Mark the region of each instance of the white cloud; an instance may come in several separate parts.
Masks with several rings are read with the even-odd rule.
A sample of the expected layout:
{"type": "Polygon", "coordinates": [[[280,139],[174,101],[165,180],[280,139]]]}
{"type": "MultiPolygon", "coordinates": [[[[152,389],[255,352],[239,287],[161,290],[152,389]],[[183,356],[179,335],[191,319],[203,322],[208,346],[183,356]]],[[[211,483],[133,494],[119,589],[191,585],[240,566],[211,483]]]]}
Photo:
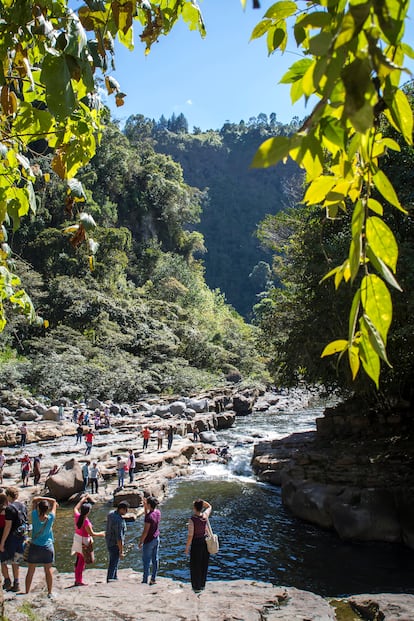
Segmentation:
{"type": "Polygon", "coordinates": [[[193,105],[193,103],[191,99],[188,99],[186,102],[187,105],[193,105]]]}

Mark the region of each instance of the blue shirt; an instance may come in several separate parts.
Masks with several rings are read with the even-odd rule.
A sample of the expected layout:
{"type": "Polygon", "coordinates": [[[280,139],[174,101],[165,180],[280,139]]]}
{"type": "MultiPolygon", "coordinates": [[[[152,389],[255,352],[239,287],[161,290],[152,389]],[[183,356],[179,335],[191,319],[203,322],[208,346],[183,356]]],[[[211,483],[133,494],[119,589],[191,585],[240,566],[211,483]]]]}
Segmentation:
{"type": "Polygon", "coordinates": [[[117,510],[116,510],[109,513],[107,517],[106,532],[105,536],[106,542],[108,548],[114,546],[118,545],[118,541],[124,543],[126,530],[126,524],[124,519],[117,510]]]}
{"type": "Polygon", "coordinates": [[[40,522],[38,510],[36,509],[32,511],[32,543],[39,546],[48,546],[53,545],[54,539],[52,527],[55,519],[55,514],[49,513],[45,516],[47,520],[46,526],[44,526],[44,522],[40,522]],[[40,531],[41,529],[41,534],[36,534],[40,531]]]}

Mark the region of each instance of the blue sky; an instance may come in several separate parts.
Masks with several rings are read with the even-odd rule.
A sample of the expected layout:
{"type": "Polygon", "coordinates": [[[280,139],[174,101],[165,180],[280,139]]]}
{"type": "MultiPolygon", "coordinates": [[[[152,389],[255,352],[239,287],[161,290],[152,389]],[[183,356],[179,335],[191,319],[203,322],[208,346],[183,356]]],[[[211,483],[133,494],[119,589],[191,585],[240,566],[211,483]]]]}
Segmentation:
{"type": "Polygon", "coordinates": [[[113,74],[127,94],[124,107],[118,109],[110,104],[114,116],[122,121],[132,114],[138,113],[157,119],[163,114],[167,117],[182,112],[188,120],[190,131],[194,125],[204,129],[220,129],[226,120],[237,122],[256,116],[261,112],[267,113],[276,112],[278,121],[287,122],[296,114],[300,117],[305,116],[304,106],[291,107],[288,85],[278,85],[281,76],[298,57],[293,44],[291,52],[268,57],[265,38],[249,42],[252,30],[272,2],[261,1],[262,9],[252,10],[252,0],[248,0],[248,6],[244,12],[239,0],[200,0],[200,4],[208,34],[204,39],[195,31],[190,32],[184,23],[177,24],[171,33],[154,45],[149,55],[145,58],[143,44],[137,39],[132,53],[118,46],[116,50],[116,70],[113,74]]]}
{"type": "MultiPolygon", "coordinates": [[[[124,107],[116,108],[111,98],[107,100],[115,118],[123,123],[130,115],[139,113],[157,120],[163,113],[167,118],[182,111],[188,120],[190,132],[195,125],[203,129],[220,129],[225,121],[238,122],[259,114],[275,112],[279,121],[288,123],[295,114],[301,118],[308,112],[301,101],[292,106],[290,99],[290,86],[279,84],[281,78],[291,64],[299,58],[293,37],[284,55],[276,53],[268,58],[265,37],[249,42],[252,30],[273,1],[265,0],[261,2],[262,9],[252,10],[252,0],[248,0],[246,11],[242,10],[240,0],[199,0],[207,30],[207,37],[203,40],[197,32],[189,31],[184,23],[177,24],[171,33],[153,46],[149,55],[144,57],[144,46],[137,37],[134,51],[130,52],[121,46],[116,48],[116,71],[112,73],[127,94],[124,107]]],[[[408,27],[406,41],[414,39],[414,30],[412,22],[408,27]]]]}

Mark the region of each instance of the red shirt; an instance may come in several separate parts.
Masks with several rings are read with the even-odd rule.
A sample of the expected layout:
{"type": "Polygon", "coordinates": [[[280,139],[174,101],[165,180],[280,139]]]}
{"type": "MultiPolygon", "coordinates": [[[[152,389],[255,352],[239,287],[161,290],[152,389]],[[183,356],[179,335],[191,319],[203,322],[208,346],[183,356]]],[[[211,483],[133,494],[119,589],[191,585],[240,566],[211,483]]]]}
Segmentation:
{"type": "Polygon", "coordinates": [[[90,432],[91,433],[87,433],[85,437],[85,441],[88,443],[92,443],[93,442],[94,434],[90,432]]]}

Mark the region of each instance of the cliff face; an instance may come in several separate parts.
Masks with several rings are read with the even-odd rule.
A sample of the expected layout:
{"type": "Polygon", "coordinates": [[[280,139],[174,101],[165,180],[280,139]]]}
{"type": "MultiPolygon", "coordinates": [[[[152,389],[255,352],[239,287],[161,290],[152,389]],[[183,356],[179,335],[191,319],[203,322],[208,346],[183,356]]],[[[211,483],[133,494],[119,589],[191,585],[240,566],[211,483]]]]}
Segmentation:
{"type": "Polygon", "coordinates": [[[281,486],[283,502],[296,516],[326,528],[333,528],[341,538],[353,540],[373,540],[404,543],[414,549],[414,430],[413,415],[409,408],[399,407],[388,413],[375,412],[366,409],[360,401],[352,400],[334,407],[326,409],[323,417],[317,419],[317,431],[294,435],[280,440],[259,443],[255,446],[252,466],[259,479],[281,486]]]}

